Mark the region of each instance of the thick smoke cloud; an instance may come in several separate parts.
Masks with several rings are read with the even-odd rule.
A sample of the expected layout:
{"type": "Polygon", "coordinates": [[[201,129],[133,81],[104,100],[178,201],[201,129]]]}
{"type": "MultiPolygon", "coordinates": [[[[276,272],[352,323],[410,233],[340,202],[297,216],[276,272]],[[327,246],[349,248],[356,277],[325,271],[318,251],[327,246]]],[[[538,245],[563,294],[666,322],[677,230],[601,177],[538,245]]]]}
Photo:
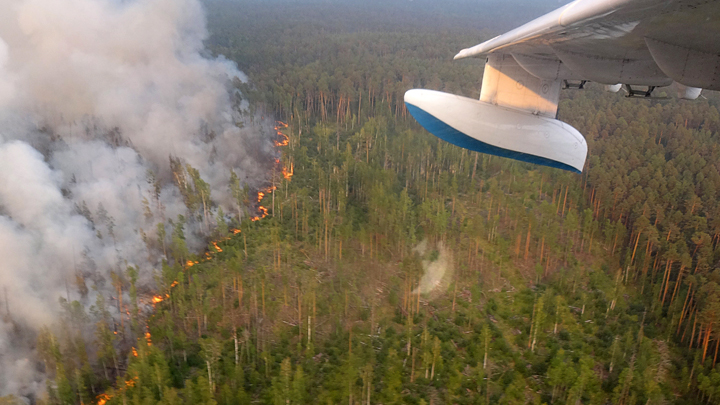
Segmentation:
{"type": "MultiPolygon", "coordinates": [[[[198,0],[2,0],[0,10],[0,394],[30,395],[45,387],[33,350],[33,332],[57,319],[59,297],[67,296],[69,282],[71,299],[80,299],[72,286],[76,274],[82,273],[89,285],[109,294],[111,289],[109,273],[133,264],[141,269],[141,279],[150,280],[155,263],[140,235],[154,238],[157,224],[187,213],[181,194],[173,182],[169,157],[174,156],[195,168],[210,186],[214,206],[232,210],[228,187],[231,170],[252,186],[259,185],[272,161],[272,146],[267,125],[238,109],[244,105],[232,84],[247,79],[226,59],[205,57],[202,44],[207,35],[202,8],[198,0]],[[149,170],[157,177],[160,187],[159,199],[147,181],[149,170]]],[[[193,244],[192,232],[193,224],[188,224],[189,244],[193,244]]],[[[195,238],[195,247],[203,246],[201,238],[195,238]]],[[[84,303],[93,302],[92,290],[84,303]]]]}
{"type": "Polygon", "coordinates": [[[5,67],[7,63],[8,57],[8,48],[4,41],[0,37],[0,108],[3,108],[9,101],[12,98],[14,91],[9,72],[6,71],[5,67]]]}

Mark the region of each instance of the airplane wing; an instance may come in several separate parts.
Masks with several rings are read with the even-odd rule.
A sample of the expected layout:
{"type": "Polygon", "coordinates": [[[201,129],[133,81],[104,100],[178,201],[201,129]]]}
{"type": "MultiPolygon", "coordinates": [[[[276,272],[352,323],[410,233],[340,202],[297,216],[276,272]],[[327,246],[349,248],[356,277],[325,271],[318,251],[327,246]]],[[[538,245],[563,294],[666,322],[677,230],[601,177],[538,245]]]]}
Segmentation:
{"type": "Polygon", "coordinates": [[[405,102],[412,115],[428,130],[443,139],[468,149],[578,172],[582,171],[587,153],[587,146],[583,137],[572,127],[555,119],[560,90],[566,88],[582,88],[588,80],[604,84],[607,91],[617,91],[624,85],[630,97],[651,97],[655,89],[677,82],[680,86],[679,98],[696,99],[703,89],[720,90],[720,0],[577,0],[520,27],[475,46],[460,51],[454,59],[482,56],[486,58],[480,101],[426,90],[409,90],[405,96],[405,102]]]}

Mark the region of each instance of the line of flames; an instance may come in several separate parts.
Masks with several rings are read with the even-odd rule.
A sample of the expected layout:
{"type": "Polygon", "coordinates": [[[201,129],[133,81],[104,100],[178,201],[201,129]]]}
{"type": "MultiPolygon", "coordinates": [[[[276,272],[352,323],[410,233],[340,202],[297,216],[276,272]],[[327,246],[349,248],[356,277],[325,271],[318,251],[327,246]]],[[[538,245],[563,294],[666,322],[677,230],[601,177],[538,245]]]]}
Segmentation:
{"type": "MultiPolygon", "coordinates": [[[[163,295],[152,295],[151,302],[153,309],[158,304],[171,297],[169,292],[168,292],[163,295]]],[[[113,397],[106,393],[103,393],[96,397],[97,405],[104,405],[113,397]]],[[[125,381],[125,386],[121,386],[118,390],[121,392],[128,388],[134,387],[138,379],[137,375],[136,377],[125,381]]],[[[148,347],[152,346],[152,336],[148,329],[144,335],[148,347]]],[[[131,352],[134,357],[138,357],[139,355],[138,351],[135,347],[131,347],[131,352]]],[[[173,281],[170,285],[168,290],[174,288],[179,284],[178,281],[173,281]]],[[[117,330],[113,333],[117,335],[117,330]]],[[[128,316],[129,312],[127,312],[128,316]]]]}
{"type": "MultiPolygon", "coordinates": [[[[274,141],[275,147],[281,147],[289,145],[289,137],[280,131],[280,127],[287,128],[288,124],[278,121],[275,128],[278,136],[282,137],[282,141],[274,141]]],[[[169,292],[168,292],[163,295],[153,295],[151,301],[153,308],[158,304],[171,297],[169,292]]],[[[276,186],[271,186],[258,192],[257,201],[258,203],[262,202],[263,198],[276,190],[276,186]]],[[[285,180],[290,180],[294,173],[294,166],[291,162],[289,170],[286,166],[282,166],[282,174],[285,180]]],[[[268,209],[259,204],[258,209],[260,215],[250,218],[254,222],[264,218],[268,215],[268,209]]],[[[105,405],[112,397],[105,392],[97,397],[97,405],[105,405]]],[[[125,387],[121,387],[120,391],[136,386],[137,376],[132,379],[125,381],[125,387]]],[[[226,237],[219,240],[210,242],[217,251],[213,253],[219,253],[223,251],[217,243],[228,240],[232,237],[226,237]]],[[[152,338],[151,334],[148,330],[145,334],[145,338],[148,346],[152,346],[152,338]]],[[[199,261],[186,260],[186,269],[199,263],[199,261]]],[[[134,357],[138,357],[138,352],[136,348],[132,346],[131,350],[134,357]]],[[[241,233],[241,229],[231,229],[233,236],[241,233]]],[[[173,281],[169,288],[171,289],[178,285],[178,281],[173,281]]],[[[212,256],[210,251],[205,254],[208,261],[212,256]]],[[[275,163],[280,165],[280,160],[276,159],[275,163]]]]}
{"type": "MultiPolygon", "coordinates": [[[[288,128],[288,124],[281,121],[278,121],[274,129],[277,131],[277,136],[281,137],[281,141],[275,141],[274,143],[276,147],[283,147],[289,145],[289,137],[280,130],[283,129],[288,128]]],[[[274,191],[278,188],[275,186],[271,186],[259,191],[257,195],[257,201],[259,205],[266,196],[274,191]]],[[[251,218],[252,222],[258,221],[264,218],[268,215],[268,209],[260,204],[258,207],[258,215],[251,218]]],[[[294,166],[291,162],[289,169],[283,165],[281,171],[283,178],[289,181],[292,177],[294,173],[294,166]]],[[[280,159],[276,159],[275,162],[277,165],[281,165],[280,159]]]]}
{"type": "MultiPolygon", "coordinates": [[[[118,393],[120,393],[127,389],[135,386],[138,380],[137,375],[131,379],[125,381],[125,386],[118,387],[118,393]]],[[[104,405],[112,398],[108,393],[104,393],[99,395],[96,399],[97,399],[97,405],[104,405]]]]}

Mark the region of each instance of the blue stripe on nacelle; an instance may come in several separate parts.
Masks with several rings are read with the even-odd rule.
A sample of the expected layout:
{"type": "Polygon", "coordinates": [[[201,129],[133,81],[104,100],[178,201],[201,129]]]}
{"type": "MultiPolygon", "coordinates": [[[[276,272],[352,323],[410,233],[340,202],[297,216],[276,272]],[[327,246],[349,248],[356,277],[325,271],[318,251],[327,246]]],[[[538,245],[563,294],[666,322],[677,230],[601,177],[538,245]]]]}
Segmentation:
{"type": "Polygon", "coordinates": [[[428,131],[439,138],[463,148],[483,153],[512,159],[516,160],[565,170],[577,173],[581,173],[578,169],[566,164],[546,158],[529,154],[501,148],[482,142],[463,133],[455,129],[418,107],[408,103],[406,103],[408,110],[415,119],[428,131]]]}

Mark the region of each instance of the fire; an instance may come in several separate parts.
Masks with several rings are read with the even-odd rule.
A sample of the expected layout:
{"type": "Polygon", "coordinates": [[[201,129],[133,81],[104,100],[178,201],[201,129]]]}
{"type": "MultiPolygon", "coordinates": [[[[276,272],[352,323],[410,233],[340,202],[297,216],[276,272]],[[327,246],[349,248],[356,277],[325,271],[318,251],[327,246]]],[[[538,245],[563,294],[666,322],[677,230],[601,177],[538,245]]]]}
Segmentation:
{"type": "MultiPolygon", "coordinates": [[[[257,200],[259,204],[267,194],[274,192],[278,188],[275,186],[270,186],[258,192],[258,196],[257,200]]],[[[268,209],[263,206],[258,206],[259,215],[251,218],[250,220],[254,222],[264,218],[268,215],[268,209]]]]}
{"type": "MultiPolygon", "coordinates": [[[[232,237],[227,237],[211,242],[215,249],[214,253],[212,250],[205,252],[205,259],[210,260],[213,254],[222,252],[224,250],[217,244],[226,240],[228,240],[232,237]]],[[[186,268],[192,267],[200,262],[198,261],[187,260],[185,264],[186,268]]],[[[232,229],[231,232],[235,235],[241,233],[241,229],[232,229]]],[[[177,281],[174,281],[170,287],[173,287],[177,285],[177,281]]],[[[262,200],[260,196],[258,201],[262,200]]]]}
{"type": "Polygon", "coordinates": [[[268,215],[268,209],[263,206],[259,206],[258,209],[261,215],[253,217],[250,220],[254,222],[264,218],[268,215]]]}
{"type": "MultiPolygon", "coordinates": [[[[275,128],[278,136],[282,138],[280,141],[275,141],[274,143],[276,147],[281,147],[289,145],[289,136],[282,132],[281,129],[288,128],[288,124],[281,121],[277,121],[277,125],[275,128]]],[[[265,196],[277,190],[277,186],[273,185],[257,192],[257,202],[261,203],[265,196]]],[[[289,168],[283,164],[281,172],[285,180],[290,180],[294,173],[294,165],[291,163],[289,168]]],[[[250,218],[253,222],[258,221],[264,218],[268,215],[268,209],[265,207],[260,205],[258,208],[258,215],[250,218]]],[[[275,159],[276,166],[281,164],[280,159],[275,159]]],[[[239,231],[232,230],[236,235],[239,231]]]]}
{"type": "Polygon", "coordinates": [[[274,145],[277,147],[281,147],[286,146],[289,144],[289,137],[283,133],[278,131],[277,135],[282,137],[282,140],[280,141],[274,141],[274,145]]]}
{"type": "Polygon", "coordinates": [[[111,397],[107,394],[102,394],[97,397],[97,405],[104,405],[107,401],[111,399],[111,397]]]}
{"type": "MultiPolygon", "coordinates": [[[[127,389],[131,388],[135,386],[138,380],[137,375],[131,379],[125,381],[125,386],[119,386],[115,393],[120,394],[124,392],[127,389]]],[[[104,405],[113,398],[108,393],[104,393],[96,396],[97,405],[104,405]]]]}
{"type": "MultiPolygon", "coordinates": [[[[281,139],[274,142],[276,147],[283,147],[289,145],[289,136],[280,131],[281,128],[288,128],[288,124],[278,120],[276,128],[277,134],[281,139]]],[[[260,203],[269,194],[276,190],[277,186],[270,186],[257,192],[257,202],[260,203]]],[[[218,243],[231,238],[227,237],[220,240],[210,242],[217,252],[207,251],[205,255],[207,259],[212,259],[212,253],[217,253],[224,252],[218,243]]],[[[294,173],[294,166],[291,162],[289,168],[283,165],[281,170],[284,180],[290,180],[294,173]]],[[[269,211],[266,207],[261,205],[257,207],[259,215],[251,218],[252,221],[257,221],[267,216],[269,211]]],[[[170,298],[170,293],[162,295],[153,295],[151,301],[154,306],[170,298]]],[[[104,405],[113,398],[107,394],[102,394],[96,397],[97,405],[104,405]]],[[[119,387],[116,393],[135,386],[138,376],[126,381],[124,387],[119,387]]],[[[152,337],[150,332],[146,332],[144,336],[149,347],[152,345],[152,337]]],[[[187,268],[191,267],[199,263],[199,261],[187,260],[185,264],[187,268]]],[[[131,350],[133,357],[139,357],[138,350],[132,346],[131,350]]],[[[241,229],[231,229],[232,235],[237,235],[241,233],[241,229]]],[[[169,288],[176,287],[179,283],[177,280],[172,282],[169,288]]],[[[281,165],[280,158],[275,160],[276,165],[281,165]]],[[[119,333],[115,330],[114,334],[119,333]]]]}
{"type": "MultiPolygon", "coordinates": [[[[170,294],[166,293],[164,296],[160,295],[154,295],[151,299],[153,306],[165,300],[170,298],[170,294]]],[[[176,280],[171,286],[171,288],[178,284],[176,280]]]]}
{"type": "Polygon", "coordinates": [[[294,165],[291,163],[289,171],[287,167],[283,167],[282,170],[282,174],[285,180],[291,180],[292,177],[294,173],[294,165]]]}

